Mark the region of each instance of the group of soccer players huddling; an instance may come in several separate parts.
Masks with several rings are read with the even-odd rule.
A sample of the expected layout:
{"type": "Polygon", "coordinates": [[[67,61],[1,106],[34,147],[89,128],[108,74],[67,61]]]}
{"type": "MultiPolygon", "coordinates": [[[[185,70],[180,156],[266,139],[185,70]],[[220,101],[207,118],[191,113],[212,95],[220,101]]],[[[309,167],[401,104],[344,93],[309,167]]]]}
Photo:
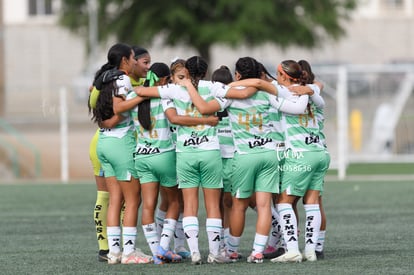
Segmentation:
{"type": "Polygon", "coordinates": [[[90,143],[90,154],[97,186],[97,197],[94,216],[99,248],[98,259],[112,264],[135,264],[148,263],[161,264],[189,259],[193,264],[210,263],[229,263],[241,261],[240,244],[246,221],[246,211],[250,207],[257,213],[255,234],[251,252],[247,257],[248,263],[262,263],[265,258],[273,262],[288,262],[315,261],[322,258],[326,221],[321,198],[325,176],[330,160],[323,132],[325,102],[320,94],[323,85],[315,80],[309,63],[305,61],[284,60],[276,66],[277,76],[272,76],[262,63],[251,57],[242,57],[236,61],[234,75],[227,66],[221,66],[212,72],[210,80],[206,80],[208,73],[208,63],[200,56],[173,60],[170,65],[160,62],[152,63],[148,50],[118,42],[109,49],[106,63],[97,72],[91,88],[88,104],[92,119],[99,127],[90,143]],[[206,216],[205,225],[208,242],[208,254],[206,259],[202,257],[199,247],[199,201],[204,202],[206,216]],[[300,252],[297,203],[301,198],[305,209],[304,228],[305,248],[300,252]],[[138,214],[151,256],[136,247],[138,214]],[[199,195],[203,195],[204,200],[199,200],[199,195]]]}

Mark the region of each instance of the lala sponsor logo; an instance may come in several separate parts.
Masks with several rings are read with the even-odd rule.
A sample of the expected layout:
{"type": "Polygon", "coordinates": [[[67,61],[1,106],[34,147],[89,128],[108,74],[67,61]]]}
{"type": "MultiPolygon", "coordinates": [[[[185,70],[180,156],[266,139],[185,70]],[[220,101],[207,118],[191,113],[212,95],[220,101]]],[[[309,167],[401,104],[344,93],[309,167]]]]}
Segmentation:
{"type": "Polygon", "coordinates": [[[208,137],[204,135],[205,136],[197,136],[199,135],[195,132],[192,132],[190,138],[184,141],[184,146],[196,146],[209,141],[208,137]]]}
{"type": "Polygon", "coordinates": [[[249,144],[249,148],[259,147],[263,146],[268,143],[273,141],[271,140],[273,139],[265,137],[255,136],[253,141],[249,141],[248,144],[249,144]]]}

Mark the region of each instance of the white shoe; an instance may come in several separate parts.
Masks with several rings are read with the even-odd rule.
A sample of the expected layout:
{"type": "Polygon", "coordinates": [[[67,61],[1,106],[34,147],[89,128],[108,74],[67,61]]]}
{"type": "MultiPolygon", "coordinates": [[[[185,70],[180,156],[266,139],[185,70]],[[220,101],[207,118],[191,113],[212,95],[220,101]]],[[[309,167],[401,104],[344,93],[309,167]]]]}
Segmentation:
{"type": "Polygon", "coordinates": [[[191,256],[192,264],[197,265],[201,265],[202,263],[201,254],[198,252],[193,252],[191,256]]]}
{"type": "Polygon", "coordinates": [[[122,257],[121,263],[124,264],[145,264],[149,263],[153,261],[153,257],[145,254],[141,251],[140,250],[136,250],[127,255],[123,254],[122,257]]]}
{"type": "Polygon", "coordinates": [[[308,252],[303,252],[303,260],[309,261],[312,262],[317,261],[317,256],[315,251],[306,251],[308,252]]]}
{"type": "Polygon", "coordinates": [[[232,262],[229,257],[223,256],[222,254],[214,255],[210,253],[208,256],[207,261],[209,263],[217,263],[219,264],[228,263],[232,262]]]}
{"type": "Polygon", "coordinates": [[[262,253],[258,253],[254,255],[252,253],[251,255],[247,257],[247,262],[250,263],[263,263],[263,261],[264,257],[262,253]]]}
{"type": "Polygon", "coordinates": [[[302,260],[302,254],[299,252],[286,252],[286,253],[278,257],[271,259],[270,261],[274,263],[281,262],[301,262],[302,260]]]}
{"type": "Polygon", "coordinates": [[[121,256],[122,256],[121,252],[117,253],[109,252],[107,255],[107,260],[108,264],[119,264],[121,261],[121,256]]]}

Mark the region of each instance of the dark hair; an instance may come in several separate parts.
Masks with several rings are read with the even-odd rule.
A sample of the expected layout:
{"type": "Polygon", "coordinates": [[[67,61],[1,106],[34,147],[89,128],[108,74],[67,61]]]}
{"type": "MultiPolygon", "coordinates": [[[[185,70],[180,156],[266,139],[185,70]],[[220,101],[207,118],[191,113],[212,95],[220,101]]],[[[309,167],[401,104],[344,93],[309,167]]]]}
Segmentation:
{"type": "MultiPolygon", "coordinates": [[[[107,63],[106,63],[96,72],[94,77],[93,86],[96,86],[96,83],[98,79],[102,78],[103,75],[106,71],[115,69],[119,69],[121,62],[123,57],[129,59],[130,55],[131,55],[132,49],[129,45],[121,43],[117,43],[112,46],[108,51],[107,56],[107,63]]],[[[88,105],[89,113],[91,113],[92,109],[90,105],[89,104],[89,98],[88,100],[88,105]]],[[[98,99],[97,103],[97,105],[99,101],[98,99]]]]}
{"type": "Polygon", "coordinates": [[[131,54],[132,50],[132,49],[129,45],[121,43],[117,43],[112,46],[109,50],[107,56],[107,63],[102,66],[97,72],[96,72],[94,81],[95,80],[99,77],[100,74],[109,69],[119,68],[123,57],[129,58],[131,54]]]}
{"type": "Polygon", "coordinates": [[[254,58],[250,57],[243,57],[238,59],[235,66],[235,70],[241,75],[241,79],[254,78],[260,78],[260,77],[262,70],[261,66],[259,64],[254,58]]]}
{"type": "MultiPolygon", "coordinates": [[[[279,69],[281,68],[291,79],[291,81],[292,81],[301,85],[305,85],[313,82],[314,81],[310,82],[310,78],[309,75],[306,70],[303,69],[299,63],[293,60],[286,60],[281,62],[279,69]]],[[[313,117],[313,115],[310,103],[307,104],[307,109],[310,117],[313,117]]]]}
{"type": "MultiPolygon", "coordinates": [[[[215,81],[220,82],[224,84],[228,84],[233,81],[233,77],[231,72],[229,68],[226,66],[222,65],[222,66],[214,71],[212,75],[212,81],[215,81]]],[[[223,117],[227,117],[228,116],[228,112],[227,109],[222,110],[224,111],[218,112],[216,113],[220,121],[223,117]]]]}
{"type": "Polygon", "coordinates": [[[133,45],[135,46],[132,46],[132,50],[134,51],[134,58],[137,59],[141,57],[141,56],[145,54],[149,54],[148,50],[144,48],[137,46],[133,45]]]}
{"type": "Polygon", "coordinates": [[[208,67],[207,61],[203,58],[199,56],[193,56],[186,61],[185,66],[188,71],[190,78],[192,83],[197,90],[198,87],[198,82],[205,77],[207,73],[208,67]]]}
{"type": "Polygon", "coordinates": [[[101,85],[101,89],[99,95],[97,99],[96,107],[92,111],[93,116],[92,116],[91,120],[99,125],[105,120],[110,118],[114,116],[113,107],[113,94],[118,92],[118,88],[116,84],[116,80],[113,80],[107,83],[101,85]]]}
{"type": "MultiPolygon", "coordinates": [[[[147,99],[138,104],[138,119],[142,127],[147,130],[151,130],[151,112],[150,99],[147,99]]],[[[158,78],[170,76],[170,70],[168,66],[164,63],[157,63],[157,62],[152,64],[147,74],[149,77],[153,72],[158,78]]],[[[147,78],[144,84],[145,88],[150,86],[150,79],[147,78]]]]}
{"type": "Polygon", "coordinates": [[[272,75],[270,74],[266,68],[262,63],[258,62],[260,68],[261,74],[262,75],[263,75],[272,79],[276,80],[276,78],[272,75]]]}
{"type": "Polygon", "coordinates": [[[299,60],[298,63],[303,71],[306,71],[308,75],[308,79],[309,77],[307,84],[312,84],[314,82],[315,76],[313,72],[312,71],[310,64],[305,60],[299,60]]]}
{"type": "Polygon", "coordinates": [[[282,70],[281,74],[282,73],[285,73],[290,79],[292,82],[297,83],[302,85],[306,85],[309,81],[309,77],[306,71],[302,70],[301,66],[295,61],[293,60],[284,60],[286,61],[282,61],[278,67],[278,70],[282,70]]]}
{"type": "Polygon", "coordinates": [[[214,71],[212,75],[212,81],[215,81],[220,82],[224,84],[228,84],[233,81],[233,77],[231,72],[229,68],[226,66],[222,65],[222,66],[214,71]]]}

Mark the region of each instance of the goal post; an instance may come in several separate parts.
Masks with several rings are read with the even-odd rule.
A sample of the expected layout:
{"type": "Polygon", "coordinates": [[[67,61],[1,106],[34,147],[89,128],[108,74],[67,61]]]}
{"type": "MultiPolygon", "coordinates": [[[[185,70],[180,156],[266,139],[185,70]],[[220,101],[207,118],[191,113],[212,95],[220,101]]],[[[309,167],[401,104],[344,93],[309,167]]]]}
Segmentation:
{"type": "Polygon", "coordinates": [[[354,163],[414,162],[414,100],[411,95],[414,88],[414,64],[352,65],[339,64],[326,66],[318,65],[312,66],[317,80],[324,84],[322,95],[326,101],[325,114],[325,126],[324,130],[329,150],[331,154],[331,168],[338,170],[338,179],[342,180],[346,178],[348,165],[354,163]]]}

